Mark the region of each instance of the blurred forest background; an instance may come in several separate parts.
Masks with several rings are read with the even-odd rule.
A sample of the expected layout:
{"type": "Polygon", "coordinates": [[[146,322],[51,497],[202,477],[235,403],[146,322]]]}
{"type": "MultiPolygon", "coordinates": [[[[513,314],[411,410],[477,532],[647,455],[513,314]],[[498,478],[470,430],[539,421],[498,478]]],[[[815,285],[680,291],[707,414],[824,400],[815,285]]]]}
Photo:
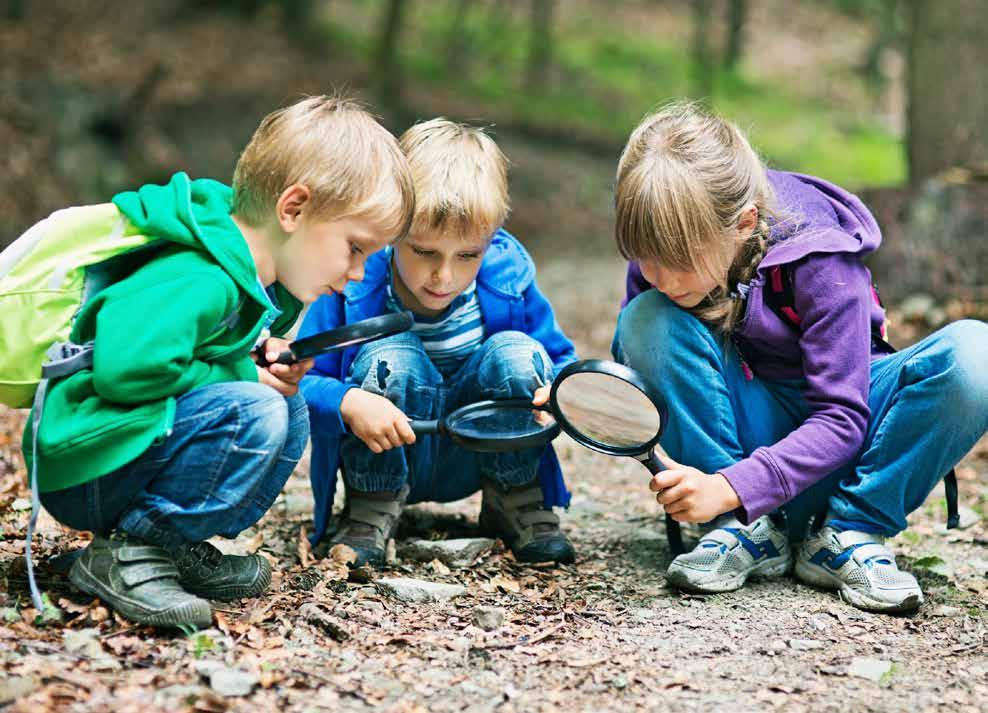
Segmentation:
{"type": "Polygon", "coordinates": [[[59,206],[107,200],[114,192],[148,181],[163,181],[176,170],[228,180],[239,151],[265,113],[304,94],[341,90],[364,98],[396,134],[416,120],[442,115],[489,126],[513,163],[511,228],[543,259],[555,259],[561,248],[617,256],[611,246],[613,173],[623,141],[644,113],[673,98],[697,97],[741,124],[772,167],[818,174],[861,193],[881,221],[887,241],[873,267],[887,297],[896,300],[928,294],[912,306],[922,320],[981,313],[988,289],[988,88],[982,68],[988,65],[988,3],[976,0],[155,0],[0,0],[0,246],[59,206]]]}

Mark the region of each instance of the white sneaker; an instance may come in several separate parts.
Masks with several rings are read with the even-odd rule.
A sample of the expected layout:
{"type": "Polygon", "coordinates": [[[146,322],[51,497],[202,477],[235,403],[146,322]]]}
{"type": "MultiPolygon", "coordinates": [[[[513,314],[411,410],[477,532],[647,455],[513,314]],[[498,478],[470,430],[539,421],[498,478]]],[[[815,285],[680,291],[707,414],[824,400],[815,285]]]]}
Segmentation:
{"type": "Polygon", "coordinates": [[[785,575],[792,562],[792,553],[786,535],[777,528],[768,516],[763,516],[750,525],[744,526],[732,515],[723,515],[715,521],[712,529],[702,537],[693,550],[676,557],[670,565],[666,576],[668,581],[678,588],[693,592],[710,593],[733,591],[742,587],[749,577],[776,577],[785,575]]]}
{"type": "Polygon", "coordinates": [[[891,613],[913,611],[923,603],[923,595],[915,577],[898,569],[893,553],[885,546],[883,537],[858,531],[841,531],[825,526],[816,534],[807,539],[800,548],[795,567],[795,576],[802,581],[816,586],[838,590],[841,597],[850,604],[865,610],[891,613]]]}

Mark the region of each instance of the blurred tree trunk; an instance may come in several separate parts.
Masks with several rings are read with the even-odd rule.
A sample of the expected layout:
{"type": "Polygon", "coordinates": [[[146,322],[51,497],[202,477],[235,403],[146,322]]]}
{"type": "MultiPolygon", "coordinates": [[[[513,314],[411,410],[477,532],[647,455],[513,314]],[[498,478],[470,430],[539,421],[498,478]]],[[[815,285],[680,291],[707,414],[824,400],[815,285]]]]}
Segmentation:
{"type": "Polygon", "coordinates": [[[301,31],[308,30],[307,26],[313,15],[313,0],[281,0],[283,13],[283,20],[286,28],[301,31]]]}
{"type": "Polygon", "coordinates": [[[4,19],[11,21],[18,21],[24,18],[26,9],[27,0],[6,0],[5,4],[4,19]]]}
{"type": "Polygon", "coordinates": [[[526,75],[526,87],[530,90],[535,90],[544,86],[552,58],[552,29],[555,0],[532,0],[531,11],[531,24],[527,70],[526,75]]]}
{"type": "Polygon", "coordinates": [[[940,0],[936,2],[912,0],[909,62],[908,155],[911,182],[915,185],[951,167],[969,168],[988,174],[988,86],[984,69],[988,64],[988,10],[982,0],[940,0]]]}
{"type": "Polygon", "coordinates": [[[446,34],[446,57],[447,67],[454,70],[460,67],[465,58],[466,40],[465,34],[466,28],[466,21],[472,0],[454,0],[455,6],[446,34]]]}
{"type": "Polygon", "coordinates": [[[381,23],[375,70],[376,74],[376,81],[382,103],[391,106],[401,106],[402,75],[397,60],[398,48],[407,4],[406,0],[389,0],[381,23]]]}
{"type": "Polygon", "coordinates": [[[727,24],[727,40],[723,63],[724,69],[731,70],[736,68],[742,56],[744,40],[744,30],[747,17],[747,0],[729,0],[727,24]]]}
{"type": "Polygon", "coordinates": [[[709,99],[713,92],[713,63],[711,59],[710,40],[710,26],[711,0],[692,0],[693,29],[691,55],[691,66],[693,77],[693,92],[695,97],[699,99],[709,99]]]}

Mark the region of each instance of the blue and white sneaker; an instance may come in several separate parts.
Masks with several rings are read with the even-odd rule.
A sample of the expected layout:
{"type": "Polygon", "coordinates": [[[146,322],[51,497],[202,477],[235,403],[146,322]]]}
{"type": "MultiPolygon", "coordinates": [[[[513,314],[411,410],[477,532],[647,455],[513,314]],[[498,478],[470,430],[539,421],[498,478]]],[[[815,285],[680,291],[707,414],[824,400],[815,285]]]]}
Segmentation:
{"type": "Polygon", "coordinates": [[[826,525],[817,533],[808,538],[800,548],[795,566],[795,577],[806,583],[829,589],[836,589],[844,600],[861,609],[878,612],[897,613],[915,610],[923,603],[923,594],[916,580],[910,573],[899,570],[892,552],[884,543],[884,538],[868,533],[850,530],[840,531],[826,525]]]}
{"type": "Polygon", "coordinates": [[[731,515],[723,515],[714,522],[710,531],[703,535],[694,549],[675,558],[669,566],[666,577],[669,582],[678,588],[692,592],[711,593],[732,591],[741,588],[750,577],[779,577],[786,574],[792,563],[792,552],[786,535],[777,528],[767,515],[746,526],[731,515]]]}

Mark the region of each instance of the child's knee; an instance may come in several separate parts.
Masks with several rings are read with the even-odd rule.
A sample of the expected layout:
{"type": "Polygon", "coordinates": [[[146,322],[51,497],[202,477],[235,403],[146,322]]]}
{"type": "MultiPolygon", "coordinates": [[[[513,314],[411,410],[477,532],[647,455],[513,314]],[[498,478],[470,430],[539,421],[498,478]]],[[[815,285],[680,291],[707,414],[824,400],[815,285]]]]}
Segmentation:
{"type": "Polygon", "coordinates": [[[434,385],[442,380],[429,358],[419,337],[408,332],[370,343],[363,347],[354,362],[349,379],[351,383],[357,383],[365,390],[392,398],[400,398],[411,388],[428,385],[434,385]]]}
{"type": "Polygon", "coordinates": [[[612,346],[612,354],[619,360],[633,367],[639,368],[678,349],[696,350],[700,344],[705,348],[713,344],[713,336],[700,320],[674,303],[657,290],[653,289],[638,295],[620,312],[612,346]]]}
{"type": "Polygon", "coordinates": [[[988,324],[977,320],[966,319],[950,324],[941,331],[941,337],[946,340],[950,351],[951,361],[947,373],[953,397],[961,403],[968,404],[976,411],[988,412],[988,324]]]}
{"type": "MultiPolygon", "coordinates": [[[[235,402],[237,411],[236,417],[240,425],[238,429],[237,446],[240,450],[254,451],[259,454],[280,453],[289,438],[291,421],[288,404],[285,397],[270,387],[260,384],[243,383],[238,385],[235,402]]],[[[305,430],[307,438],[307,417],[305,430]]]]}
{"type": "Polygon", "coordinates": [[[516,331],[505,331],[494,334],[485,341],[482,347],[484,351],[479,367],[478,381],[483,389],[491,396],[499,398],[522,397],[531,395],[538,386],[551,383],[553,376],[553,364],[542,344],[526,334],[516,331]]]}

